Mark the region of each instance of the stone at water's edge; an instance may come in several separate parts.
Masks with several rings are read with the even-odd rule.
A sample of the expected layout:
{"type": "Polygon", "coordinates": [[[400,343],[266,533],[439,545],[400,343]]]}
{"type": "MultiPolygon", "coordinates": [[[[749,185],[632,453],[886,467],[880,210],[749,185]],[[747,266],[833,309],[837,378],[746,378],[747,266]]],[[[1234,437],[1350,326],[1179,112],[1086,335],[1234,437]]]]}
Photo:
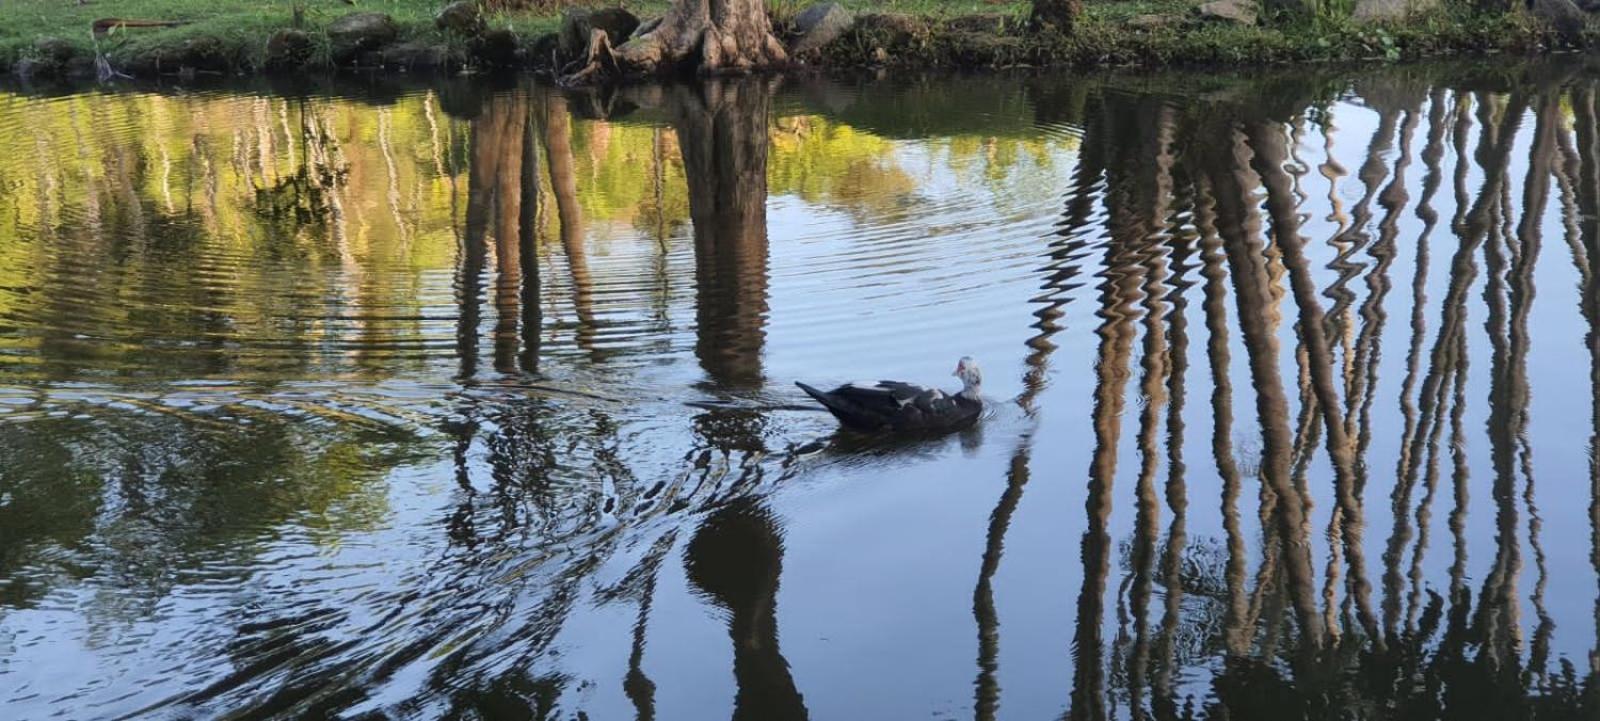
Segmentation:
{"type": "Polygon", "coordinates": [[[510,29],[498,28],[483,33],[472,45],[471,51],[475,59],[481,64],[493,67],[511,67],[519,64],[519,42],[515,34],[510,29]]]}
{"type": "Polygon", "coordinates": [[[457,0],[443,7],[435,17],[435,25],[441,29],[469,36],[477,36],[485,30],[485,23],[479,10],[478,5],[470,0],[457,0]]]}
{"type": "Polygon", "coordinates": [[[528,49],[528,57],[533,68],[550,71],[558,70],[560,63],[559,52],[560,42],[558,33],[550,32],[535,38],[531,43],[528,49]]]}
{"type": "Polygon", "coordinates": [[[27,78],[33,77],[44,78],[60,77],[77,74],[81,74],[79,66],[87,62],[87,58],[78,57],[76,48],[68,41],[52,37],[44,37],[34,41],[33,56],[21,59],[12,68],[12,72],[20,77],[27,78]]]}
{"type": "Polygon", "coordinates": [[[443,67],[449,63],[449,55],[447,49],[443,46],[414,41],[398,43],[381,50],[382,64],[386,67],[404,69],[423,69],[443,67]]]}
{"type": "Polygon", "coordinates": [[[270,70],[292,70],[301,68],[309,61],[313,53],[313,40],[306,32],[295,29],[282,29],[270,36],[266,45],[265,66],[270,70]]]}
{"type": "Polygon", "coordinates": [[[1214,0],[1196,7],[1196,13],[1203,19],[1229,22],[1241,25],[1254,25],[1257,20],[1257,4],[1251,0],[1214,0]]]}
{"type": "Polygon", "coordinates": [[[1572,0],[1531,0],[1530,9],[1534,15],[1547,23],[1568,40],[1581,36],[1586,24],[1586,18],[1582,10],[1577,7],[1572,0]]]}
{"type": "Polygon", "coordinates": [[[623,8],[607,8],[596,10],[574,8],[566,11],[563,15],[559,36],[559,48],[563,59],[573,59],[581,56],[586,52],[592,30],[597,29],[605,31],[612,45],[620,45],[628,40],[640,25],[638,18],[623,8]]]}
{"type": "Polygon", "coordinates": [[[53,37],[43,37],[34,42],[34,51],[37,59],[44,62],[65,63],[71,60],[77,49],[68,41],[53,37]]]}
{"type": "Polygon", "coordinates": [[[846,32],[854,22],[854,17],[849,11],[837,3],[824,3],[812,6],[801,12],[795,19],[795,30],[798,37],[789,49],[792,54],[799,54],[822,48],[835,40],[846,32]]]}
{"type": "Polygon", "coordinates": [[[333,21],[327,28],[334,62],[344,63],[356,58],[365,52],[377,50],[393,41],[398,35],[398,27],[388,14],[372,12],[363,12],[343,16],[333,21]]]}

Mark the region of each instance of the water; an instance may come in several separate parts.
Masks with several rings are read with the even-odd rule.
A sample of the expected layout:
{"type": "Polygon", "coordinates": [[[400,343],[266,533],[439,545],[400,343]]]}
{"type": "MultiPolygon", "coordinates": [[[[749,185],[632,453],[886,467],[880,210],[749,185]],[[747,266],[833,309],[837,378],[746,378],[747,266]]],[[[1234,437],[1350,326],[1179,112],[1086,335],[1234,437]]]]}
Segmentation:
{"type": "Polygon", "coordinates": [[[1600,702],[1600,463],[1600,289],[1600,73],[1578,61],[1298,70],[1238,78],[1190,75],[749,81],[566,95],[524,81],[0,92],[0,698],[6,718],[1213,718],[1594,718],[1600,702]],[[977,428],[937,440],[843,437],[790,383],[889,377],[942,383],[965,354],[981,360],[990,408],[977,428]]]}

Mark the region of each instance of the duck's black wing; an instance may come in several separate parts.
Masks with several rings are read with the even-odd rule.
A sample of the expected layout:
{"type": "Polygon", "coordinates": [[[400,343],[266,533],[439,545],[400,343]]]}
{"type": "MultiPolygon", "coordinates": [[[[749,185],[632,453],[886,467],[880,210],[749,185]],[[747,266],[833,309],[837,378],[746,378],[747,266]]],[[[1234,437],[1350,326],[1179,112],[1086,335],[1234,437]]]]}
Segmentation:
{"type": "Polygon", "coordinates": [[[825,392],[800,382],[795,384],[834,414],[844,425],[864,430],[877,430],[901,425],[898,419],[921,397],[942,392],[913,384],[896,381],[879,381],[874,383],[850,383],[825,392]]]}
{"type": "Polygon", "coordinates": [[[981,401],[948,394],[940,390],[898,381],[878,381],[874,383],[852,383],[824,392],[803,383],[796,384],[832,412],[844,425],[857,429],[873,431],[888,428],[907,430],[947,430],[965,425],[976,419],[982,408],[981,401]]]}

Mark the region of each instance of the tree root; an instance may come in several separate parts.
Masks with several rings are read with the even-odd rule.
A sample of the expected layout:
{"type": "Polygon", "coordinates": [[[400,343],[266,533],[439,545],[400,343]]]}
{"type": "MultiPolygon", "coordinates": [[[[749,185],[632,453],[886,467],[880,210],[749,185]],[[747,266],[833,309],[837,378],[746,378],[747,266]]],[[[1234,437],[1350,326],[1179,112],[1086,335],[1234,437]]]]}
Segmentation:
{"type": "Polygon", "coordinates": [[[560,83],[565,86],[579,86],[588,84],[609,74],[613,75],[621,73],[616,52],[611,45],[607,32],[600,29],[592,29],[585,58],[581,69],[560,76],[560,83]]]}
{"type": "Polygon", "coordinates": [[[616,47],[604,30],[593,29],[584,57],[565,68],[559,76],[559,83],[570,88],[610,80],[664,73],[693,63],[701,75],[732,73],[736,74],[782,67],[790,59],[783,45],[772,33],[764,12],[755,18],[727,19],[721,27],[705,12],[682,12],[676,7],[655,28],[616,47]]]}

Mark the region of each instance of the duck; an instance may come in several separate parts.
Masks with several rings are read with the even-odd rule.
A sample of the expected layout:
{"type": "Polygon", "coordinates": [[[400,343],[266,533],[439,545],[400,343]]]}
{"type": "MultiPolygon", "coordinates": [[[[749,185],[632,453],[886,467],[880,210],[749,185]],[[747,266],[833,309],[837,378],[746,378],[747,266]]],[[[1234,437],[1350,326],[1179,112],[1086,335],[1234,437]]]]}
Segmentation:
{"type": "Polygon", "coordinates": [[[981,395],[981,371],[972,357],[961,357],[952,374],[963,382],[962,390],[952,394],[939,389],[901,381],[886,380],[849,383],[826,392],[798,381],[796,385],[828,410],[847,428],[865,432],[899,431],[904,432],[941,432],[957,430],[970,425],[979,418],[983,409],[981,395]]]}

